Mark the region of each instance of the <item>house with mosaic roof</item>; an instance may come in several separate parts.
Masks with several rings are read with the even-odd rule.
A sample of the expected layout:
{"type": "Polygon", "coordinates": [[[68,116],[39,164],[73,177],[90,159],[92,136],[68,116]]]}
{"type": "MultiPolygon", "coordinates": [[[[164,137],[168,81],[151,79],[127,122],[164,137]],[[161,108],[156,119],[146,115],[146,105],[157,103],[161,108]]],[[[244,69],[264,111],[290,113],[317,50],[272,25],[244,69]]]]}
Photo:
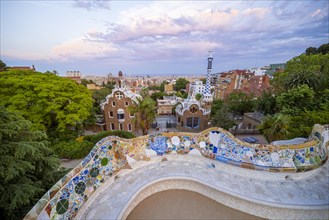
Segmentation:
{"type": "Polygon", "coordinates": [[[124,131],[133,132],[137,130],[132,122],[132,120],[135,116],[128,111],[128,107],[138,102],[137,98],[143,98],[138,94],[134,93],[130,88],[126,86],[124,82],[119,80],[115,87],[112,91],[112,93],[107,96],[105,101],[101,104],[101,108],[103,112],[105,124],[106,124],[106,130],[120,130],[124,131]]]}
{"type": "Polygon", "coordinates": [[[175,110],[177,118],[177,128],[183,130],[199,129],[203,130],[207,128],[210,117],[211,109],[211,105],[213,101],[213,95],[211,92],[210,78],[211,74],[213,57],[212,56],[212,49],[209,52],[207,72],[206,85],[204,86],[201,81],[196,82],[195,84],[190,87],[188,98],[184,100],[177,105],[175,110]],[[198,91],[202,92],[202,96],[200,100],[196,100],[195,95],[200,92],[198,91]]]}

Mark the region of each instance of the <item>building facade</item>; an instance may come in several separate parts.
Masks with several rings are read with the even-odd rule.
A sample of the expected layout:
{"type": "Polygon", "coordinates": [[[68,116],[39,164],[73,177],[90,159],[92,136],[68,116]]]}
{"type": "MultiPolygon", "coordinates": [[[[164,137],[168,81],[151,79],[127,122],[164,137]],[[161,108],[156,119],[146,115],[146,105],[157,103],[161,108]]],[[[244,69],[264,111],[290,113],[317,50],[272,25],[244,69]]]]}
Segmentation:
{"type": "Polygon", "coordinates": [[[105,124],[106,124],[106,130],[119,130],[131,132],[137,131],[136,130],[132,121],[135,116],[129,113],[128,107],[138,102],[136,98],[141,98],[141,96],[132,92],[131,90],[124,85],[121,85],[121,83],[116,83],[120,85],[116,85],[111,94],[106,97],[106,101],[101,104],[101,107],[103,111],[105,124]]]}
{"type": "Polygon", "coordinates": [[[191,86],[189,90],[190,90],[188,98],[179,103],[176,107],[175,111],[177,118],[177,128],[183,130],[193,130],[191,129],[203,130],[207,128],[209,122],[211,110],[211,105],[213,101],[213,95],[210,89],[211,88],[210,84],[211,76],[210,78],[212,67],[212,51],[208,51],[210,52],[208,59],[208,65],[207,72],[206,85],[202,85],[202,81],[199,81],[194,85],[191,86]],[[202,98],[199,100],[195,100],[195,93],[199,93],[202,94],[202,98]]]}
{"type": "Polygon", "coordinates": [[[163,99],[157,99],[157,114],[162,115],[172,115],[174,112],[174,108],[175,106],[181,98],[179,98],[175,96],[164,96],[163,99]]]}

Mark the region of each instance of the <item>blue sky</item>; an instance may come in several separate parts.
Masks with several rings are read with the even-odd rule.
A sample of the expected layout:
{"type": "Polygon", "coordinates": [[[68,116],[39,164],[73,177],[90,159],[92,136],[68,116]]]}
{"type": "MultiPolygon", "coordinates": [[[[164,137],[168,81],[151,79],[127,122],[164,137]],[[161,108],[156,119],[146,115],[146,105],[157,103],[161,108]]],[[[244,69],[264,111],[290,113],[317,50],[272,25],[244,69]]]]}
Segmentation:
{"type": "Polygon", "coordinates": [[[105,75],[109,73],[117,74],[120,69],[126,75],[189,74],[202,74],[206,72],[206,58],[210,47],[214,50],[213,72],[218,72],[238,68],[242,69],[274,63],[284,62],[301,53],[308,47],[312,46],[317,47],[328,42],[329,35],[328,12],[328,0],[313,1],[309,0],[281,1],[122,1],[57,1],[39,1],[35,0],[21,1],[1,0],[1,31],[0,46],[1,58],[8,66],[29,65],[35,64],[37,71],[57,70],[63,76],[67,70],[78,70],[84,75],[105,75]]]}

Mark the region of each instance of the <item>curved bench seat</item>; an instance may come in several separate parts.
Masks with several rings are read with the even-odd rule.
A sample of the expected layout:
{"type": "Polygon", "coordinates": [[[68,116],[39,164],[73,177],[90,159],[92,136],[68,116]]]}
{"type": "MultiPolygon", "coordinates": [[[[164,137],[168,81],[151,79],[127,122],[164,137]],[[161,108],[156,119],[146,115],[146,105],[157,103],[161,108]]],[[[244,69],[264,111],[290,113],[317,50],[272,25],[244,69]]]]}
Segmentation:
{"type": "MultiPolygon", "coordinates": [[[[151,164],[154,159],[164,156],[175,158],[187,158],[186,153],[200,156],[194,157],[207,161],[210,168],[215,168],[220,164],[230,167],[236,173],[240,170],[249,175],[241,179],[251,187],[258,183],[248,180],[254,178],[255,174],[259,173],[266,178],[268,190],[275,195],[280,195],[271,184],[280,186],[282,191],[285,187],[299,189],[293,197],[295,203],[298,193],[305,195],[307,199],[302,200],[301,206],[326,205],[321,202],[323,198],[329,199],[323,196],[323,188],[328,189],[328,183],[323,183],[323,178],[320,185],[316,185],[320,176],[316,174],[322,170],[327,169],[327,165],[322,166],[327,160],[327,148],[323,137],[324,127],[316,124],[308,142],[299,145],[279,146],[252,144],[246,143],[237,139],[230,133],[220,128],[211,128],[199,133],[163,133],[156,135],[143,136],[128,140],[111,136],[105,138],[98,142],[87,157],[75,168],[51,188],[40,200],[27,215],[25,219],[34,219],[38,218],[45,219],[53,218],[64,219],[70,219],[76,217],[84,206],[103,187],[111,182],[124,169],[131,169],[132,164],[137,161],[151,164]],[[310,194],[308,189],[292,183],[298,179],[303,180],[307,186],[314,182],[313,188],[320,190],[310,194]]],[[[259,202],[263,203],[272,202],[259,198],[257,192],[253,192],[240,201],[255,197],[255,203],[259,202]]],[[[203,167],[205,172],[201,175],[204,182],[199,182],[195,179],[198,183],[203,184],[212,178],[207,167],[203,167]]],[[[226,180],[236,185],[241,180],[230,175],[226,180]]],[[[284,197],[285,205],[289,205],[290,198],[289,193],[284,197]]],[[[218,192],[227,193],[229,189],[216,188],[218,192]]],[[[193,173],[193,165],[183,172],[193,173]]],[[[240,196],[242,191],[236,191],[230,196],[240,196]]],[[[274,199],[271,204],[280,203],[274,199]]]]}

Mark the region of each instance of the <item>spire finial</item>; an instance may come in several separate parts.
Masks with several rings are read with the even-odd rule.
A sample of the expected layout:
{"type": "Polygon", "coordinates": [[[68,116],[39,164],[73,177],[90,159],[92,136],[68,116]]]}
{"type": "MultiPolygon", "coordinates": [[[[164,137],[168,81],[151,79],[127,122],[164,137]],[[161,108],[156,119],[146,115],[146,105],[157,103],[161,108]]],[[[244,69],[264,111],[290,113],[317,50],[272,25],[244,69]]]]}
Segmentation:
{"type": "Polygon", "coordinates": [[[209,51],[209,57],[212,57],[213,50],[211,49],[209,49],[208,53],[209,51]]]}

